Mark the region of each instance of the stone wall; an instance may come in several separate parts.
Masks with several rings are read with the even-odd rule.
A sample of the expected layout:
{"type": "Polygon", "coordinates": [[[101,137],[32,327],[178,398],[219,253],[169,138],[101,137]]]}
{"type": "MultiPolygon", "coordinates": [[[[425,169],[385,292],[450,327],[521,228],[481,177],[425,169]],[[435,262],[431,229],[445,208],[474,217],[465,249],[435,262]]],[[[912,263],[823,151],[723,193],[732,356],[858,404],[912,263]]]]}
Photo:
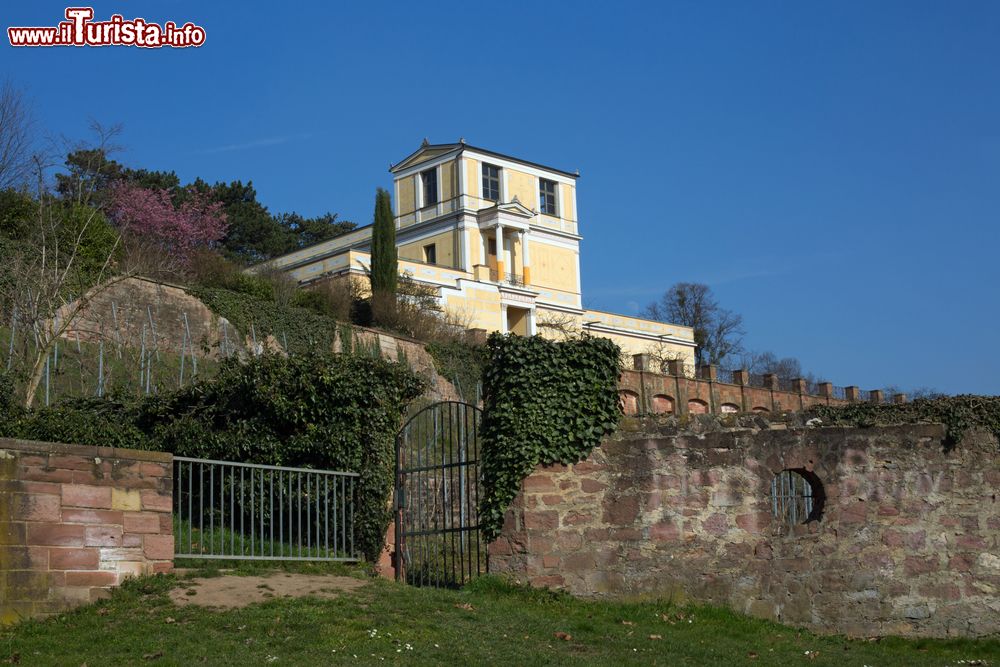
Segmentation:
{"type": "MultiPolygon", "coordinates": [[[[220,358],[229,354],[250,354],[254,347],[250,333],[241,333],[228,320],[213,313],[204,302],[187,292],[183,287],[139,277],[124,279],[96,295],[89,305],[79,312],[63,337],[69,341],[94,342],[103,340],[106,346],[121,346],[137,357],[142,346],[178,355],[183,351],[203,357],[220,358]],[[186,337],[186,330],[190,331],[190,341],[186,337]]],[[[352,346],[378,347],[384,358],[393,361],[404,360],[412,370],[428,382],[427,398],[431,400],[460,400],[459,394],[450,381],[438,375],[432,357],[420,341],[354,325],[352,346]]],[[[280,353],[284,351],[281,342],[271,335],[258,342],[258,348],[280,353]]],[[[337,331],[333,351],[339,353],[344,345],[337,331]]],[[[60,316],[66,318],[69,308],[60,310],[60,316]]]]}
{"type": "Polygon", "coordinates": [[[507,516],[503,534],[490,548],[490,571],[511,573],[535,585],[562,588],[581,595],[651,596],[725,604],[743,612],[821,631],[863,635],[976,636],[1000,631],[1000,458],[994,436],[973,432],[951,451],[944,450],[942,425],[915,425],[866,429],[821,427],[769,422],[758,416],[731,417],[727,428],[715,417],[628,420],[585,461],[575,465],[542,467],[524,481],[523,490],[507,516]],[[789,468],[811,480],[820,509],[818,519],[788,527],[773,516],[771,479],[789,468]]]}
{"type": "MultiPolygon", "coordinates": [[[[94,342],[104,340],[107,345],[119,345],[132,350],[139,350],[144,340],[147,347],[179,355],[183,349],[199,356],[220,357],[223,350],[241,349],[245,346],[240,333],[231,323],[213,313],[204,302],[186,292],[182,287],[143,278],[128,278],[101,290],[74,318],[64,337],[71,341],[94,342]],[[190,343],[185,340],[185,314],[190,335],[190,343]]],[[[65,318],[70,311],[69,306],[58,311],[58,316],[65,318]]]]}
{"type": "Polygon", "coordinates": [[[105,596],[126,577],[170,571],[174,552],[171,515],[172,456],[164,453],[0,439],[0,625],[27,617],[49,615],[105,596]]]}

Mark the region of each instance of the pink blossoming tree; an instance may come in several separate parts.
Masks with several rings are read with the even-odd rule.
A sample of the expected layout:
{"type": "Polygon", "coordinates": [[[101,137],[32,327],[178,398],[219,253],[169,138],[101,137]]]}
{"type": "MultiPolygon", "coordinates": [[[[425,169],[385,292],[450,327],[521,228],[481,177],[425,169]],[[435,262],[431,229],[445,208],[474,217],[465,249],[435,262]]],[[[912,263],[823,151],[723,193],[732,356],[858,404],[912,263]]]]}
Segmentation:
{"type": "Polygon", "coordinates": [[[195,250],[212,246],[224,237],[228,226],[220,203],[211,201],[208,197],[192,190],[185,192],[179,204],[175,205],[168,190],[143,188],[129,182],[118,182],[111,187],[107,208],[110,217],[126,235],[166,252],[170,259],[183,267],[187,267],[195,250]]]}

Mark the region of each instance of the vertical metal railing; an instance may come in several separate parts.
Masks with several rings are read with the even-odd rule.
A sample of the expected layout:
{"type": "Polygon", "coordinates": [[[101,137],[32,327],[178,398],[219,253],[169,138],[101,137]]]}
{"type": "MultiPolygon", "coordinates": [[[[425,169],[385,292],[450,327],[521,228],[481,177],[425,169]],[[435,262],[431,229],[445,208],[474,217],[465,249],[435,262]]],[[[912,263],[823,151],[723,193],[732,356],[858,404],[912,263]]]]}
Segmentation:
{"type": "Polygon", "coordinates": [[[808,521],[812,515],[814,508],[814,495],[812,485],[800,474],[792,470],[784,470],[772,479],[771,486],[772,514],[775,518],[787,527],[808,521]]]}
{"type": "Polygon", "coordinates": [[[354,502],[358,473],[261,465],[179,457],[174,457],[174,490],[173,513],[175,537],[175,558],[262,560],[355,561],[361,560],[354,543],[354,502]]]}

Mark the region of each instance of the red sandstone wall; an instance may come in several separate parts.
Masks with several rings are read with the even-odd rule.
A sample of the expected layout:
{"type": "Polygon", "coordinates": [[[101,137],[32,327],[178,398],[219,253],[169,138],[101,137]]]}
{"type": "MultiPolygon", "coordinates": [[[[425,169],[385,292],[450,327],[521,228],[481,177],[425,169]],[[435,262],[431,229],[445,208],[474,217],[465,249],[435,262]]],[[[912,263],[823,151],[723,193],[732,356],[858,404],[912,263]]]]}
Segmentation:
{"type": "Polygon", "coordinates": [[[704,379],[668,375],[647,371],[625,370],[619,382],[619,389],[633,393],[636,410],[633,414],[655,414],[665,411],[657,407],[656,397],[667,397],[673,404],[673,414],[685,414],[692,412],[687,404],[692,398],[705,404],[708,413],[718,414],[723,412],[722,405],[736,406],[738,412],[770,412],[797,411],[817,404],[846,405],[847,401],[826,397],[759,387],[713,382],[704,379]]]}
{"type": "Polygon", "coordinates": [[[26,617],[51,614],[105,596],[126,577],[171,570],[174,550],[172,530],[172,456],[164,453],[0,439],[0,623],[10,623],[26,617]]]}
{"type": "Polygon", "coordinates": [[[919,425],[872,429],[788,427],[720,429],[714,418],[701,418],[692,424],[703,432],[685,432],[647,420],[625,419],[622,429],[578,465],[542,467],[525,480],[499,540],[490,545],[490,571],[511,573],[536,585],[562,588],[581,595],[648,595],[729,605],[740,611],[824,631],[863,635],[979,635],[1000,632],[1000,501],[1000,458],[995,437],[973,433],[951,452],[942,448],[943,426],[919,425]],[[770,483],[775,474],[792,467],[810,471],[819,478],[827,499],[821,519],[789,529],[772,519],[770,483]]]}

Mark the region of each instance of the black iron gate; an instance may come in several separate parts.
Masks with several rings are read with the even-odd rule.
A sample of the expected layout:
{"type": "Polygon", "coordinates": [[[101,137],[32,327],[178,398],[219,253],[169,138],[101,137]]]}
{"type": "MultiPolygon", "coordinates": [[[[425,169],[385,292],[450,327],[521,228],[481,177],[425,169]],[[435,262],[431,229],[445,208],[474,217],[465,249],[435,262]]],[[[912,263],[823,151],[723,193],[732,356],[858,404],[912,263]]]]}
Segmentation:
{"type": "Polygon", "coordinates": [[[396,577],[412,584],[445,587],[459,587],[487,570],[486,542],[481,537],[477,512],[479,483],[480,425],[481,411],[475,406],[458,402],[440,402],[426,407],[409,419],[397,435],[396,489],[395,494],[396,521],[395,526],[396,577]]]}

